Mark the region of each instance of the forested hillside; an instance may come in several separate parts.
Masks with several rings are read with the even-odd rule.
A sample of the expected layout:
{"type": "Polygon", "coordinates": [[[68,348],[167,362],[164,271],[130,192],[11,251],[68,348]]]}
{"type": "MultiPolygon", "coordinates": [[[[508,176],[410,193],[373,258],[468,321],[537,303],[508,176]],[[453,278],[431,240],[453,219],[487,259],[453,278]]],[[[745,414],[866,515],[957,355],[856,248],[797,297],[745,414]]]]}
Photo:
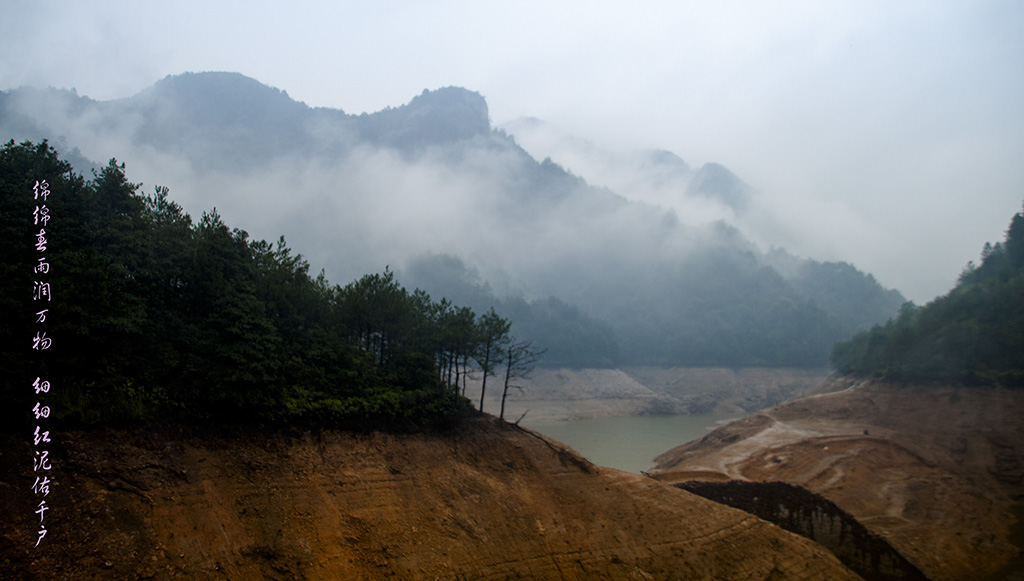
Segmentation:
{"type": "Polygon", "coordinates": [[[896,318],[835,346],[832,355],[833,366],[841,373],[877,377],[909,382],[935,382],[1024,386],[1024,214],[1018,213],[1012,219],[1003,242],[985,245],[979,266],[970,262],[960,276],[954,290],[922,307],[906,303],[896,318]]]}
{"type": "Polygon", "coordinates": [[[53,386],[48,399],[55,420],[76,424],[131,422],[163,417],[187,421],[327,424],[345,427],[372,425],[400,426],[453,420],[467,404],[460,396],[469,365],[495,372],[512,340],[508,321],[490,312],[478,317],[472,310],[400,286],[389,269],[342,286],[329,284],[324,275],[310,276],[308,263],[286,245],[283,237],[274,244],[250,238],[244,230],[229,227],[214,209],[195,221],[160,187],[144,196],[114,159],[89,181],[76,174],[46,143],[9,143],[0,148],[0,233],[5,249],[0,260],[0,309],[4,314],[0,384],[7,427],[20,427],[32,407],[34,379],[42,378],[53,386]],[[37,198],[33,188],[46,182],[49,196],[37,198]]]}

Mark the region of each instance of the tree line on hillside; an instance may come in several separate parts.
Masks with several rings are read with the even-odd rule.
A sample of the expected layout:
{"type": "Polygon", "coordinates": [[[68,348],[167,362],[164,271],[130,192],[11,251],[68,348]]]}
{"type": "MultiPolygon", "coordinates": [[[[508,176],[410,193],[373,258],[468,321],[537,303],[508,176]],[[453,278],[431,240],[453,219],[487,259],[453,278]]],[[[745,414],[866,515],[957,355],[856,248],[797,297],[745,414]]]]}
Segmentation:
{"type": "Polygon", "coordinates": [[[493,309],[501,316],[515,321],[519,335],[545,347],[543,357],[537,364],[546,368],[613,368],[622,363],[617,339],[612,326],[589,315],[581,309],[554,296],[529,300],[516,294],[501,299],[488,283],[479,281],[479,274],[456,256],[445,254],[425,253],[409,261],[401,272],[402,278],[412,280],[417,287],[429,289],[431,293],[448,297],[457,302],[477,310],[493,309]]]}
{"type": "Polygon", "coordinates": [[[862,376],[871,376],[905,382],[932,382],[1019,386],[1024,386],[1024,246],[1024,212],[1013,216],[1003,242],[993,245],[986,242],[979,265],[971,261],[960,275],[956,285],[948,294],[920,307],[906,302],[895,318],[834,347],[832,355],[833,366],[841,373],[862,376]]]}
{"type": "Polygon", "coordinates": [[[0,232],[6,248],[0,263],[0,302],[7,322],[0,328],[4,353],[0,366],[0,382],[9,426],[26,422],[35,398],[32,381],[41,376],[52,384],[50,404],[55,420],[84,425],[171,417],[182,421],[288,423],[351,426],[415,424],[453,421],[469,406],[463,395],[467,381],[497,376],[505,390],[535,362],[539,350],[510,334],[510,321],[489,310],[484,315],[400,286],[389,268],[342,286],[329,284],[323,272],[312,278],[307,261],[287,247],[283,237],[275,243],[251,239],[245,231],[227,226],[214,209],[195,221],[160,187],[143,196],[114,159],[88,182],[46,144],[10,142],[0,148],[0,232]],[[51,194],[44,202],[33,198],[33,185],[46,180],[51,194]],[[50,339],[44,347],[31,340],[41,334],[50,339]],[[44,235],[48,242],[42,251],[37,244],[44,235]]]}
{"type": "Polygon", "coordinates": [[[540,365],[547,367],[604,368],[641,365],[693,367],[826,367],[832,345],[870,327],[884,313],[894,314],[905,299],[896,291],[885,291],[877,282],[846,263],[822,263],[799,259],[777,250],[764,259],[781,264],[778,269],[767,265],[752,251],[740,252],[725,246],[691,256],[682,266],[658,270],[636,266],[610,283],[584,272],[570,279],[578,280],[575,299],[586,305],[582,307],[554,296],[533,299],[511,296],[501,299],[472,267],[467,266],[456,256],[426,253],[408,262],[401,274],[434,293],[457,298],[461,303],[482,308],[493,306],[500,315],[514,319],[521,334],[549,347],[540,365]]]}

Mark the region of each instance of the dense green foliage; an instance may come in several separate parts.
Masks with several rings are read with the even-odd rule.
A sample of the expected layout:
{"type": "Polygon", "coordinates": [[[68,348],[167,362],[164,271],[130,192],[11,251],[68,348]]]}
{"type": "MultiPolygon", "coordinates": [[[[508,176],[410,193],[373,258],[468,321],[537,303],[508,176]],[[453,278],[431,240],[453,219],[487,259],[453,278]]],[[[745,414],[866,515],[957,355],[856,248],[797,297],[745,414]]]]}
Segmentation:
{"type": "Polygon", "coordinates": [[[945,382],[971,384],[997,384],[1024,386],[1024,214],[1018,213],[1013,218],[1003,243],[985,245],[980,266],[969,263],[951,292],[919,308],[910,303],[905,304],[896,318],[835,346],[831,357],[834,367],[842,373],[912,382],[945,382]]]}
{"type": "Polygon", "coordinates": [[[187,421],[327,424],[345,426],[415,424],[452,420],[467,404],[458,394],[472,359],[494,373],[510,324],[492,313],[478,319],[473,311],[400,287],[391,271],[366,276],[343,287],[309,275],[309,264],[280,241],[251,240],[245,231],[229,228],[214,210],[195,222],[159,186],[151,195],[141,195],[114,160],[86,182],[46,144],[10,143],[0,149],[0,235],[6,249],[0,262],[0,304],[4,313],[0,382],[9,426],[24,422],[36,398],[31,386],[37,376],[52,382],[48,401],[56,419],[85,425],[166,417],[187,421]],[[44,179],[50,183],[46,252],[36,249],[34,182],[44,179]],[[32,349],[32,338],[41,331],[53,341],[48,350],[32,349]],[[35,281],[50,284],[51,300],[32,297],[35,281]],[[43,256],[50,271],[33,272],[43,256]],[[35,313],[48,308],[44,322],[35,313]]]}

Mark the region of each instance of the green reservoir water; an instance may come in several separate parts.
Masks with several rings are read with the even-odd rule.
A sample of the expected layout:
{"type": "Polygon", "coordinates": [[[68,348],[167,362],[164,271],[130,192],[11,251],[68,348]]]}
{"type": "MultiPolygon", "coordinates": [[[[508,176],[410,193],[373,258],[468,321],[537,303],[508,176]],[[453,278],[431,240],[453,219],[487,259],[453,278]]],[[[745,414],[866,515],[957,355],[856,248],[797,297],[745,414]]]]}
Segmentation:
{"type": "Polygon", "coordinates": [[[635,473],[651,468],[654,457],[684,443],[700,438],[719,423],[736,417],[713,414],[671,415],[618,417],[576,420],[530,422],[525,417],[521,425],[566,444],[595,464],[635,473]]]}

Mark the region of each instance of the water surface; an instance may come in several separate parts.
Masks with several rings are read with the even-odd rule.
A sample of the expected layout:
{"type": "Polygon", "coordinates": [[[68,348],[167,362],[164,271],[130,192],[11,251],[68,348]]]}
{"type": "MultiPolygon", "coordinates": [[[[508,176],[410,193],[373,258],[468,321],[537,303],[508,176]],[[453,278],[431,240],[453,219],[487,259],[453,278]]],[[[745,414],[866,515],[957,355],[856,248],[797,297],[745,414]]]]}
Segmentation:
{"type": "Polygon", "coordinates": [[[715,414],[699,414],[695,415],[666,415],[615,417],[593,419],[531,422],[528,418],[523,418],[522,425],[568,445],[595,464],[635,473],[652,468],[654,457],[675,447],[703,436],[718,423],[737,417],[715,414]]]}

